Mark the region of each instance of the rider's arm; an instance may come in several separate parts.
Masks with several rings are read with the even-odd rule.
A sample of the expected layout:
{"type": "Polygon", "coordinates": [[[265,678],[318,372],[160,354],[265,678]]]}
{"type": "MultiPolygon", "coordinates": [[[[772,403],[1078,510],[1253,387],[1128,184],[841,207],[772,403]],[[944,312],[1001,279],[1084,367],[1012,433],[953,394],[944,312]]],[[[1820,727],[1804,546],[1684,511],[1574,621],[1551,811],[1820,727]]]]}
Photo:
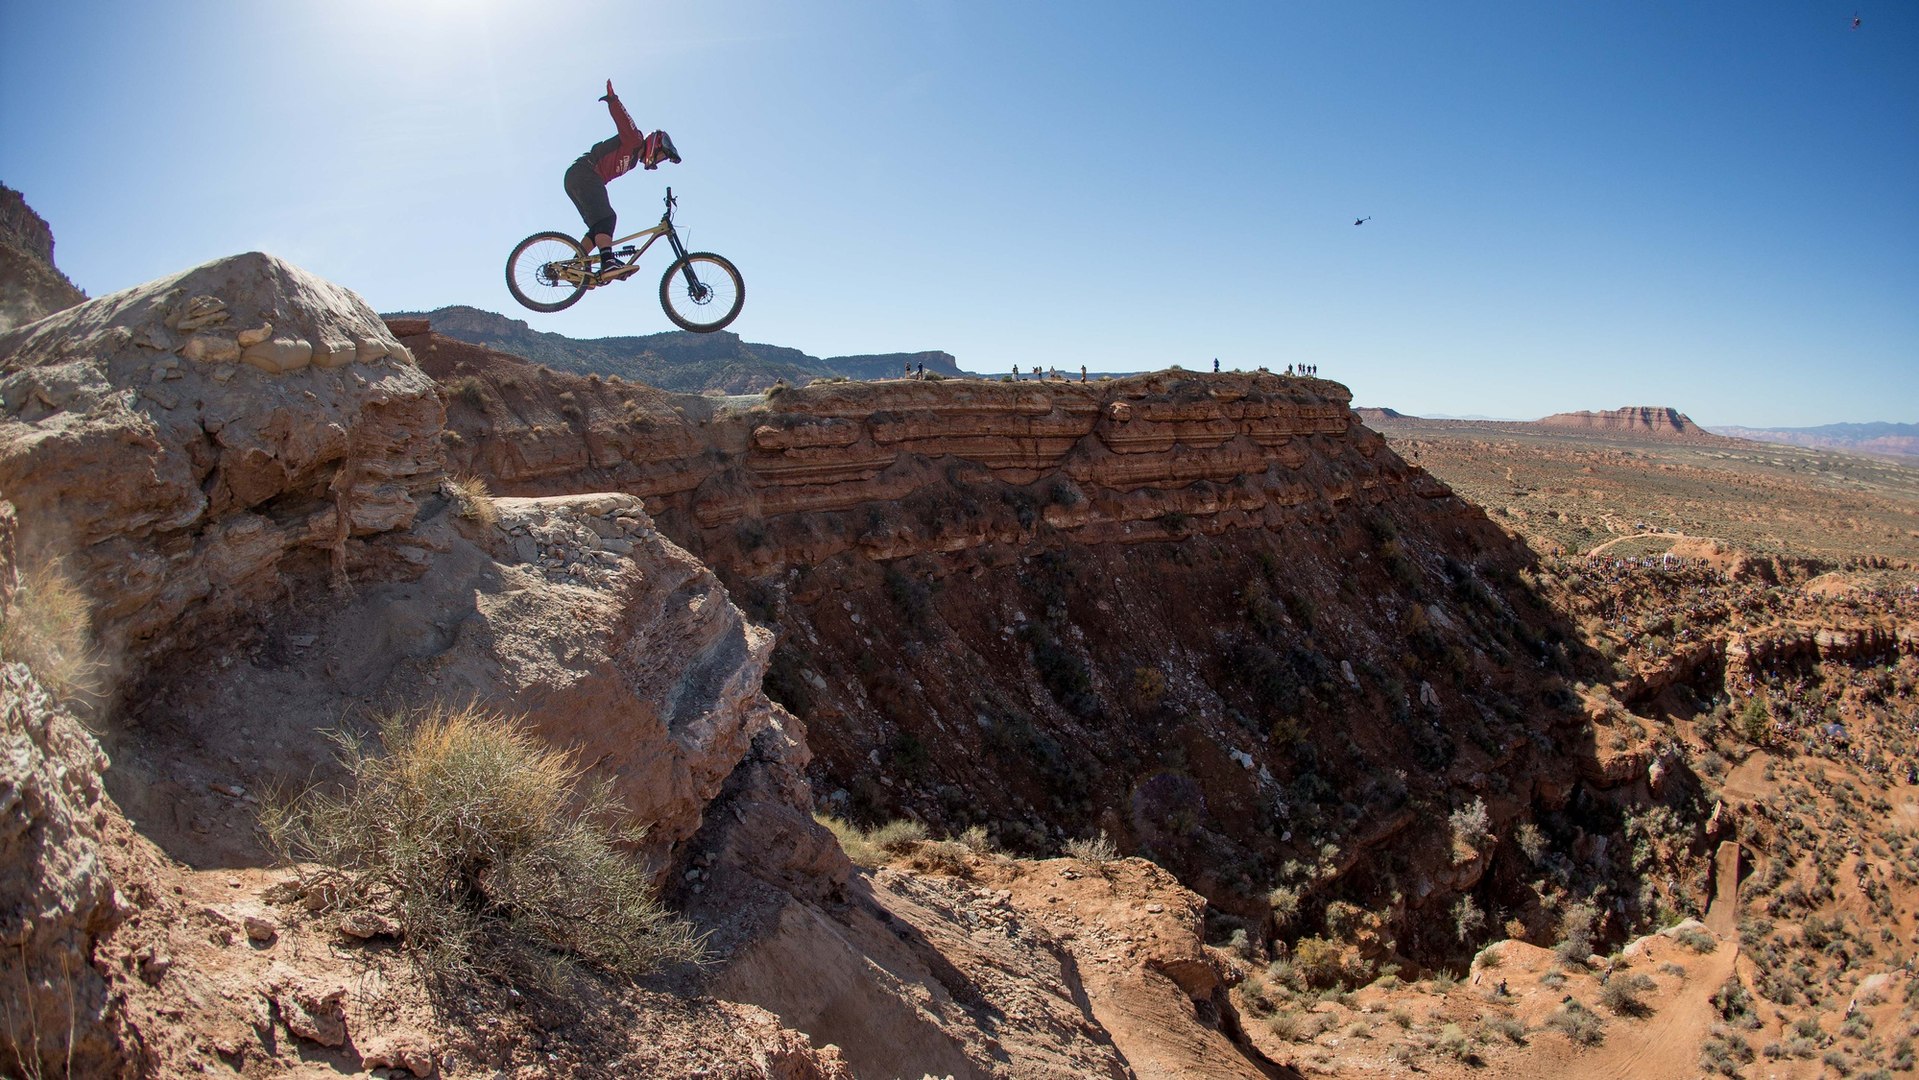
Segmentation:
{"type": "Polygon", "coordinates": [[[644,140],[644,135],[638,130],[618,97],[613,91],[609,80],[607,93],[603,99],[608,105],[611,117],[616,125],[623,148],[635,145],[644,140]]]}

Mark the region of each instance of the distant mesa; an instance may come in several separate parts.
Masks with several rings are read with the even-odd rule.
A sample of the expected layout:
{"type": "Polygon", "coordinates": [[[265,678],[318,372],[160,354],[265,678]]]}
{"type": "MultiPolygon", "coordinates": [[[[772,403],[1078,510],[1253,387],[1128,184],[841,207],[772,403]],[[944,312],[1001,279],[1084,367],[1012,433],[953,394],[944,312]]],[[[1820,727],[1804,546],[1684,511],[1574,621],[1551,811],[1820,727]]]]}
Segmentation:
{"type": "Polygon", "coordinates": [[[1533,422],[1535,426],[1593,431],[1620,432],[1664,437],[1685,438],[1710,435],[1683,414],[1672,408],[1657,406],[1628,406],[1616,410],[1598,411],[1580,411],[1554,414],[1533,422]]]}
{"type": "Polygon", "coordinates": [[[1700,427],[1676,409],[1660,406],[1628,406],[1612,410],[1557,413],[1534,421],[1509,421],[1423,418],[1380,407],[1362,407],[1354,410],[1366,424],[1394,423],[1436,427],[1469,427],[1498,429],[1511,431],[1572,432],[1621,435],[1626,437],[1703,443],[1722,442],[1723,438],[1700,427]]]}

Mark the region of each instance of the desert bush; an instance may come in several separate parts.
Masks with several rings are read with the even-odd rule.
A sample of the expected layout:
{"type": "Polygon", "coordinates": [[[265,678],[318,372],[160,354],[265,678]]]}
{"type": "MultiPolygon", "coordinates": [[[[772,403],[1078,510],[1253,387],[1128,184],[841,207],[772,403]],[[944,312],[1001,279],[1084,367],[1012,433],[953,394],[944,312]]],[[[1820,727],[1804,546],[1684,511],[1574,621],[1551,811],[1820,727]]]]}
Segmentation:
{"type": "Polygon", "coordinates": [[[848,856],[854,863],[869,868],[876,868],[887,862],[889,857],[909,850],[926,839],[927,831],[924,825],[915,821],[898,819],[868,830],[836,816],[816,812],[813,816],[817,822],[833,833],[848,856]]]}
{"type": "Polygon", "coordinates": [[[1755,1054],[1750,1044],[1744,1037],[1720,1027],[1715,1027],[1702,1046],[1700,1064],[1702,1068],[1729,1076],[1737,1076],[1741,1068],[1754,1060],[1755,1054]]]}
{"type": "Polygon", "coordinates": [[[1094,864],[1103,864],[1118,860],[1122,856],[1116,845],[1102,829],[1095,837],[1069,839],[1064,846],[1064,853],[1070,857],[1094,864]]]}
{"type": "Polygon", "coordinates": [[[1471,895],[1462,895],[1453,906],[1451,911],[1457,939],[1463,943],[1473,939],[1483,930],[1486,922],[1486,915],[1475,903],[1471,895]]]}
{"type": "Polygon", "coordinates": [[[1576,1045],[1583,1046],[1599,1045],[1604,1039],[1604,1021],[1574,998],[1568,998],[1563,1005],[1548,1018],[1546,1026],[1562,1032],[1576,1045]]]}
{"type": "Polygon", "coordinates": [[[463,518],[485,526],[498,525],[499,514],[488,486],[482,478],[468,474],[447,478],[444,491],[456,504],[459,515],[463,518]]]}
{"type": "Polygon", "coordinates": [[[992,840],[988,832],[983,826],[973,825],[964,830],[955,838],[958,843],[976,854],[987,855],[996,855],[1000,853],[998,847],[992,840]]]}
{"type": "Polygon", "coordinates": [[[1772,734],[1770,713],[1765,700],[1759,696],[1754,696],[1748,700],[1747,704],[1740,714],[1738,724],[1740,734],[1751,744],[1763,746],[1770,742],[1772,734]]]}
{"type": "Polygon", "coordinates": [[[1909,1072],[1914,1071],[1916,1063],[1914,1045],[1911,1037],[1902,1037],[1894,1043],[1891,1052],[1892,1056],[1888,1066],[1896,1071],[1909,1072]]]}
{"type": "Polygon", "coordinates": [[[90,600],[65,572],[58,559],[29,559],[15,569],[11,588],[0,589],[0,660],[25,663],[50,694],[67,706],[90,711],[103,692],[102,667],[92,641],[90,600]]]}
{"type": "Polygon", "coordinates": [[[1736,974],[1727,980],[1712,996],[1712,1004],[1727,1023],[1754,1030],[1762,1026],[1754,1001],[1736,974]]]}
{"type": "Polygon", "coordinates": [[[1455,844],[1477,851],[1490,837],[1490,826],[1489,817],[1483,799],[1476,797],[1471,804],[1452,812],[1449,819],[1455,844]]]}
{"type": "Polygon", "coordinates": [[[1639,973],[1615,975],[1607,980],[1601,990],[1599,1003],[1615,1013],[1624,1016],[1644,1016],[1652,1011],[1638,995],[1655,989],[1656,985],[1650,977],[1639,973]]]}
{"type": "Polygon", "coordinates": [[[1593,943],[1592,931],[1598,916],[1597,910],[1587,902],[1569,906],[1560,916],[1561,941],[1555,947],[1555,952],[1562,961],[1584,965],[1592,955],[1593,943]]]}
{"type": "Polygon", "coordinates": [[[467,375],[456,380],[451,384],[451,388],[463,403],[474,409],[484,411],[487,403],[485,384],[477,376],[467,375]]]}
{"type": "Polygon", "coordinates": [[[1294,946],[1292,968],[1294,976],[1303,986],[1315,989],[1341,988],[1354,981],[1353,973],[1348,968],[1341,947],[1337,942],[1315,936],[1302,939],[1294,946]]]}
{"type": "Polygon", "coordinates": [[[582,769],[567,755],[542,744],[515,720],[479,709],[436,706],[412,713],[396,712],[381,720],[377,754],[358,737],[341,731],[335,737],[350,783],[339,790],[312,789],[294,800],[273,799],[261,815],[270,842],[289,860],[301,860],[302,885],[336,911],[373,909],[395,917],[410,953],[432,977],[463,981],[480,974],[510,978],[551,972],[555,957],[575,957],[608,972],[625,976],[703,957],[702,938],[658,902],[646,870],[619,846],[641,834],[609,825],[624,813],[609,784],[582,784],[582,769]]]}
{"type": "Polygon", "coordinates": [[[1276,1037],[1282,1040],[1295,1042],[1313,1039],[1322,1031],[1322,1019],[1317,1013],[1284,1011],[1274,1013],[1267,1021],[1268,1030],[1276,1037]]]}
{"type": "Polygon", "coordinates": [[[1435,1049],[1439,1052],[1460,1061],[1470,1063],[1476,1060],[1477,1056],[1474,1050],[1472,1041],[1458,1024],[1449,1022],[1443,1025],[1435,1043],[1435,1049]]]}
{"type": "Polygon", "coordinates": [[[1489,1040],[1494,1036],[1500,1036],[1517,1045],[1525,1045],[1529,1030],[1524,1022],[1516,1017],[1504,1015],[1491,1015],[1482,1019],[1479,1026],[1482,1038],[1489,1040]]]}
{"type": "Polygon", "coordinates": [[[1297,888],[1289,886],[1277,886],[1267,893],[1267,902],[1271,909],[1275,925],[1282,928],[1290,924],[1298,915],[1300,904],[1300,896],[1297,888]]]}
{"type": "Polygon", "coordinates": [[[1515,840],[1529,863],[1538,866],[1549,852],[1549,843],[1543,831],[1533,822],[1524,822],[1515,831],[1515,840]]]}
{"type": "Polygon", "coordinates": [[[1715,951],[1717,947],[1717,940],[1710,932],[1694,927],[1686,927],[1672,932],[1673,940],[1697,953],[1706,954],[1715,951]]]}

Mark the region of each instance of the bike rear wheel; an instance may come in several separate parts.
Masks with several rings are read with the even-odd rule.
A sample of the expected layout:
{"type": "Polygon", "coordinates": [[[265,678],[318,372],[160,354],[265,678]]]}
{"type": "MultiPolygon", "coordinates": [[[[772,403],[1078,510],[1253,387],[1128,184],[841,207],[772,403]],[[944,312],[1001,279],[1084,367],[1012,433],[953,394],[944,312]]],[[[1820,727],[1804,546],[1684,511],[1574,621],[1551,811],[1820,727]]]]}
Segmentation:
{"type": "Polygon", "coordinates": [[[545,232],[528,237],[515,247],[508,259],[505,272],[507,286],[514,298],[525,307],[538,312],[558,312],[576,303],[586,290],[586,250],[573,238],[559,232],[545,232]]]}
{"type": "Polygon", "coordinates": [[[670,320],[683,329],[698,333],[712,332],[724,328],[736,318],[743,304],[744,288],[740,272],[726,259],[713,253],[697,252],[682,256],[668,268],[660,283],[660,298],[663,309],[670,320]]]}

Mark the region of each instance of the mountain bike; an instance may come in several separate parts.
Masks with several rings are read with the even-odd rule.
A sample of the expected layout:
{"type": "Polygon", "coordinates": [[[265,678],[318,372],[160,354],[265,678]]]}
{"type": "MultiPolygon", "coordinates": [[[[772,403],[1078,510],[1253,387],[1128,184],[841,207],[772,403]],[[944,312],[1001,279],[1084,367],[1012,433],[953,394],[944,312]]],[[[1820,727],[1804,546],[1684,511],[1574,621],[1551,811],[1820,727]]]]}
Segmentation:
{"type": "MultiPolygon", "coordinates": [[[[677,200],[669,186],[665,198],[665,212],[657,225],[614,240],[615,253],[625,265],[634,263],[663,235],[676,256],[660,280],[659,293],[662,309],[671,321],[687,331],[704,333],[722,329],[736,319],[744,300],[743,279],[731,262],[715,253],[686,251],[672,220],[677,200]],[[632,242],[646,238],[637,248],[632,242]]],[[[542,232],[522,240],[510,253],[505,272],[507,285],[514,298],[525,307],[538,312],[558,312],[576,303],[587,291],[636,275],[623,267],[604,274],[597,268],[600,261],[590,246],[591,235],[577,240],[561,232],[542,232]]]]}

